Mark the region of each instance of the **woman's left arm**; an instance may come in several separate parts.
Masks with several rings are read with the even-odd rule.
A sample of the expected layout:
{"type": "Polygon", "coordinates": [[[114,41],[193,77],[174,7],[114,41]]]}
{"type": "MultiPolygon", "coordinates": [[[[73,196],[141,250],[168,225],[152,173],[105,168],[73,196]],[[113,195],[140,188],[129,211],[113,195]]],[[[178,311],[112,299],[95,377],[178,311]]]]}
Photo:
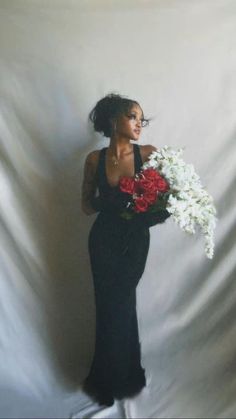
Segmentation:
{"type": "Polygon", "coordinates": [[[99,208],[96,197],[96,189],[97,187],[95,175],[96,171],[95,165],[96,161],[96,152],[90,152],[86,158],[84,166],[84,174],[82,184],[82,195],[81,204],[83,212],[87,215],[93,214],[99,210],[99,208]]]}

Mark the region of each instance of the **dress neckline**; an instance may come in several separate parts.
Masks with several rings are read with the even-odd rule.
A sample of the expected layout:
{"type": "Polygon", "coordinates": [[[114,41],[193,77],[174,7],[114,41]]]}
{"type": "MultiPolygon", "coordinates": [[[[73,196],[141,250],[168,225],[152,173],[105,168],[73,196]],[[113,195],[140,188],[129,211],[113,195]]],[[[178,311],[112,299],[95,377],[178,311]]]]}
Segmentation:
{"type": "MultiPolygon", "coordinates": [[[[111,185],[108,180],[106,166],[106,155],[108,147],[105,147],[104,150],[104,173],[106,182],[110,189],[115,189],[119,188],[119,181],[117,185],[111,185]]],[[[136,144],[133,143],[133,175],[131,177],[135,176],[136,170],[136,157],[135,159],[136,144]]]]}

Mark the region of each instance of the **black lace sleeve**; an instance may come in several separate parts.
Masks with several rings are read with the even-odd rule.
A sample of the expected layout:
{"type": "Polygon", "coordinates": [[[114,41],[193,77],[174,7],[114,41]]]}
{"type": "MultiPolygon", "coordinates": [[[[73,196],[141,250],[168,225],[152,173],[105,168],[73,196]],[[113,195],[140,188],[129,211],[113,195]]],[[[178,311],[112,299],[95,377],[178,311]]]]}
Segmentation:
{"type": "Polygon", "coordinates": [[[94,196],[90,201],[90,203],[92,207],[95,211],[100,212],[102,208],[102,204],[100,196],[94,196]]]}

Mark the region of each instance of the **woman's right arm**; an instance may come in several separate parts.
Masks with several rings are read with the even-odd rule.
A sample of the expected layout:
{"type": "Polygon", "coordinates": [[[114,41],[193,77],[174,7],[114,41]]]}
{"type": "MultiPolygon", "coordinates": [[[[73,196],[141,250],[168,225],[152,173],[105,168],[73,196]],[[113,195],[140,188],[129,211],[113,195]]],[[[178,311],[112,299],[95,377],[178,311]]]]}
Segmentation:
{"type": "Polygon", "coordinates": [[[82,210],[85,214],[90,215],[95,213],[99,210],[96,206],[96,198],[95,196],[97,187],[96,178],[95,173],[96,175],[97,159],[97,152],[95,151],[88,154],[86,158],[84,166],[84,170],[82,186],[82,210]]]}

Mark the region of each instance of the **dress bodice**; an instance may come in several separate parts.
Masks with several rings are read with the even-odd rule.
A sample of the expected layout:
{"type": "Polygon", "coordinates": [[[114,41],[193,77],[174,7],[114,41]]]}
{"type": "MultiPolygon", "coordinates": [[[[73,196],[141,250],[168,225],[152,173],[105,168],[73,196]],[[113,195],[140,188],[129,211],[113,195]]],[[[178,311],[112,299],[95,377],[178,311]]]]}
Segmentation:
{"type": "MultiPolygon", "coordinates": [[[[108,147],[104,147],[100,152],[99,156],[99,160],[97,168],[97,172],[96,174],[98,178],[98,184],[99,192],[104,189],[115,189],[119,187],[117,186],[111,186],[108,182],[108,180],[106,174],[106,166],[105,162],[106,154],[108,147]]],[[[135,174],[139,172],[143,163],[142,164],[142,160],[139,147],[137,144],[133,144],[134,160],[134,172],[135,174]]]]}
{"type": "MultiPolygon", "coordinates": [[[[118,212],[126,207],[127,202],[131,196],[120,191],[119,185],[111,186],[108,181],[106,173],[106,152],[109,147],[103,147],[100,152],[96,174],[98,189],[101,202],[102,212],[109,212],[113,214],[118,212]]],[[[138,144],[133,144],[134,156],[134,174],[139,172],[141,168],[143,163],[138,144]]]]}
{"type": "MultiPolygon", "coordinates": [[[[103,210],[110,212],[115,212],[119,211],[123,208],[124,209],[126,205],[127,201],[127,194],[122,193],[119,188],[119,185],[111,186],[108,181],[106,173],[106,152],[109,147],[103,147],[100,152],[96,175],[99,194],[102,204],[103,210]]],[[[138,173],[141,169],[143,163],[142,160],[139,147],[137,144],[133,144],[134,158],[134,174],[138,173]]]]}
{"type": "MultiPolygon", "coordinates": [[[[157,224],[162,223],[171,215],[165,208],[151,213],[150,211],[132,214],[131,219],[122,218],[121,214],[127,207],[127,205],[130,200],[130,195],[120,191],[119,186],[111,186],[107,181],[105,161],[107,146],[100,151],[98,164],[96,174],[97,185],[98,185],[99,196],[94,199],[99,198],[99,205],[97,221],[101,221],[103,223],[113,224],[113,228],[119,230],[123,225],[126,230],[128,226],[132,229],[148,228],[157,224]]],[[[134,156],[134,172],[135,174],[139,173],[143,164],[138,144],[133,144],[134,156]]]]}

